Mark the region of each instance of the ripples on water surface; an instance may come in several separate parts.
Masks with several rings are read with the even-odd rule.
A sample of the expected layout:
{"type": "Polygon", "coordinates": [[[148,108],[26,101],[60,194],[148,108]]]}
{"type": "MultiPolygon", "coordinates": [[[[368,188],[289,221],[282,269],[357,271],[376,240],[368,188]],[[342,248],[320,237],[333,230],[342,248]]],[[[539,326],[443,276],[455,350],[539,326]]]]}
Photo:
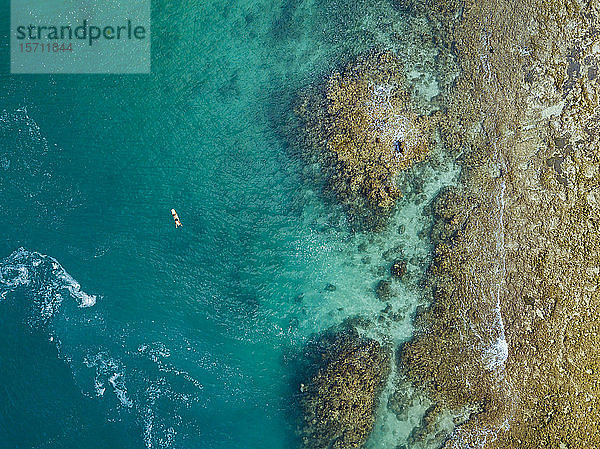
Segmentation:
{"type": "MultiPolygon", "coordinates": [[[[457,171],[443,162],[434,169],[426,164],[407,176],[406,194],[387,230],[376,236],[348,233],[340,211],[324,203],[318,193],[302,179],[300,162],[290,155],[278,132],[291,115],[290,101],[299,89],[374,45],[390,48],[409,60],[427,49],[406,46],[416,25],[386,2],[293,1],[287,2],[247,2],[233,7],[217,3],[156,4],[153,13],[153,73],[149,76],[1,76],[6,93],[0,101],[0,227],[1,231],[0,331],[4,338],[0,359],[0,447],[72,448],[79,447],[274,448],[299,447],[294,434],[294,364],[290,362],[310,335],[357,313],[375,319],[385,305],[374,296],[374,285],[389,268],[390,249],[409,260],[409,282],[392,286],[399,292],[394,305],[403,318],[377,332],[398,342],[410,337],[412,315],[419,300],[417,282],[428,262],[427,217],[421,212],[442,185],[452,183],[457,171]],[[175,231],[169,210],[175,206],[185,227],[175,231]]],[[[372,447],[393,447],[410,431],[412,423],[399,423],[383,407],[372,447]]],[[[427,63],[435,54],[423,54],[420,65],[407,68],[425,103],[435,95],[436,79],[427,63]]]]}

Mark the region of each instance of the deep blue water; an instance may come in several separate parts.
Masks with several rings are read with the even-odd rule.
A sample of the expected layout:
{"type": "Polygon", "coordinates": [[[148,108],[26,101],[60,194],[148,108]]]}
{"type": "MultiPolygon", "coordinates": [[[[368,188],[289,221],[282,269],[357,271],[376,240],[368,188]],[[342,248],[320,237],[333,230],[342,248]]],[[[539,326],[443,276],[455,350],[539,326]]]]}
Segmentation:
{"type": "MultiPolygon", "coordinates": [[[[153,2],[151,75],[9,75],[6,16],[0,17],[2,32],[0,90],[0,280],[0,448],[296,448],[295,423],[296,357],[309,336],[358,312],[372,317],[383,307],[373,293],[384,250],[401,244],[416,273],[427,265],[428,245],[418,234],[427,223],[421,208],[452,175],[431,176],[423,199],[406,198],[388,230],[376,236],[349,233],[339,210],[327,203],[302,176],[302,163],[288,151],[289,136],[282,136],[283,125],[292,119],[291,101],[301,88],[322,78],[340,64],[376,44],[402,51],[404,43],[385,39],[410,29],[402,13],[386,2],[369,1],[352,3],[330,0],[252,1],[235,2],[153,2]],[[169,210],[176,207],[184,226],[176,231],[169,210]],[[365,241],[371,262],[356,248],[365,241]],[[334,293],[324,289],[329,282],[337,286],[334,293]],[[405,234],[395,231],[401,223],[405,234]]],[[[411,336],[411,315],[418,301],[415,291],[402,287],[398,305],[407,315],[396,329],[381,330],[399,342],[411,336]]],[[[379,447],[394,447],[381,429],[379,447]]],[[[398,424],[397,436],[410,432],[410,426],[398,424]]]]}

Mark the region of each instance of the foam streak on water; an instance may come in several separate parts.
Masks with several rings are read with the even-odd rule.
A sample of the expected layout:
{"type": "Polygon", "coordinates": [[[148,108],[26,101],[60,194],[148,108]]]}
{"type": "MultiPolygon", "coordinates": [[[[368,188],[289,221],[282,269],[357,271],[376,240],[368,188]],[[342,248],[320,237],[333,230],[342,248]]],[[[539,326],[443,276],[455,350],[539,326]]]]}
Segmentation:
{"type": "Polygon", "coordinates": [[[83,292],[78,282],[68,273],[64,269],[57,260],[49,256],[19,248],[6,258],[0,261],[0,299],[5,299],[8,293],[12,292],[21,287],[27,287],[33,294],[34,300],[39,306],[39,320],[48,321],[58,311],[65,294],[74,300],[81,307],[91,307],[96,303],[97,297],[83,292]]]}
{"type": "Polygon", "coordinates": [[[0,261],[0,301],[12,308],[28,310],[25,316],[26,321],[32,328],[49,334],[48,340],[56,346],[58,356],[71,367],[75,383],[80,387],[82,394],[101,402],[106,409],[106,418],[110,421],[129,421],[140,427],[147,448],[169,448],[173,445],[180,426],[190,435],[197,433],[192,420],[181,424],[181,412],[199,400],[199,394],[203,387],[201,383],[186,371],[167,362],[172,350],[162,342],[142,343],[137,350],[122,350],[114,355],[114,344],[108,345],[104,343],[118,341],[122,336],[123,330],[108,330],[103,324],[105,320],[100,312],[87,311],[96,303],[98,297],[84,292],[79,283],[51,256],[20,248],[0,261]],[[64,307],[69,298],[75,307],[64,307]],[[145,367],[142,360],[147,360],[152,363],[145,367]],[[164,410],[164,403],[169,404],[168,411],[164,410]]]}
{"type": "Polygon", "coordinates": [[[506,188],[505,181],[502,179],[500,183],[500,190],[497,196],[498,212],[498,227],[496,233],[496,249],[499,256],[496,268],[496,280],[495,305],[494,310],[496,315],[494,325],[498,330],[498,336],[496,342],[484,351],[484,358],[486,361],[486,368],[490,370],[503,370],[506,361],[508,357],[508,344],[506,339],[503,319],[501,314],[500,303],[502,289],[505,279],[505,260],[504,231],[504,215],[505,199],[504,197],[506,188]]]}

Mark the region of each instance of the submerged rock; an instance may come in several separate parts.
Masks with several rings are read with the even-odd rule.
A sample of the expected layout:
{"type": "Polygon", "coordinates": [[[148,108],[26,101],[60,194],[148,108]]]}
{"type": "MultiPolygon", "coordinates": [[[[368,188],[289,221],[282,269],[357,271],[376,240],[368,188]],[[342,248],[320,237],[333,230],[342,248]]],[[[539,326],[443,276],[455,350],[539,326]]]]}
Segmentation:
{"type": "Polygon", "coordinates": [[[429,151],[430,141],[430,121],[428,117],[420,117],[414,112],[401,60],[391,53],[372,52],[330,76],[324,84],[308,91],[297,111],[303,121],[303,131],[307,138],[307,153],[311,162],[317,162],[325,174],[327,186],[347,209],[349,220],[364,227],[377,227],[388,213],[401,193],[395,179],[400,171],[423,159],[429,151]]]}
{"type": "Polygon", "coordinates": [[[393,291],[391,286],[391,282],[388,280],[380,280],[377,284],[375,290],[376,295],[380,301],[386,301],[390,299],[393,295],[393,291]]]}
{"type": "Polygon", "coordinates": [[[300,427],[304,449],[343,449],[360,447],[367,439],[373,427],[378,399],[384,387],[390,371],[391,350],[374,340],[360,336],[353,326],[343,326],[326,332],[309,345],[307,355],[313,367],[313,372],[301,385],[301,395],[302,421],[300,427]]]}
{"type": "Polygon", "coordinates": [[[401,278],[405,275],[406,271],[406,265],[407,267],[406,261],[405,261],[401,259],[396,259],[393,263],[391,267],[391,275],[397,278],[401,278]]]}
{"type": "Polygon", "coordinates": [[[331,283],[330,283],[325,286],[325,291],[329,292],[333,292],[337,289],[335,285],[331,283]]]}

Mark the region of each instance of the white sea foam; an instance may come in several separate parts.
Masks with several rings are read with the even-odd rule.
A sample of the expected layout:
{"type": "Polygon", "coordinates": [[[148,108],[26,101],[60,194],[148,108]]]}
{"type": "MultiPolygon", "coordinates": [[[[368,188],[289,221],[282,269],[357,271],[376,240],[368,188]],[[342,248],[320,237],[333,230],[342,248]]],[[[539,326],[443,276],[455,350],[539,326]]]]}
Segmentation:
{"type": "Polygon", "coordinates": [[[169,385],[165,379],[159,379],[149,383],[146,392],[147,405],[142,411],[144,427],[143,439],[145,444],[148,449],[159,448],[172,448],[177,432],[173,426],[168,425],[163,418],[157,416],[154,409],[157,401],[162,398],[166,397],[180,403],[187,402],[187,396],[173,392],[169,385]]]}
{"type": "Polygon", "coordinates": [[[371,83],[370,86],[373,90],[370,100],[367,105],[374,128],[384,136],[395,141],[401,141],[406,139],[415,132],[407,115],[397,114],[396,109],[391,103],[391,99],[397,89],[397,85],[393,83],[375,84],[371,83]]]}
{"type": "MultiPolygon", "coordinates": [[[[504,232],[505,190],[506,192],[506,185],[503,179],[500,179],[500,186],[499,191],[496,197],[497,209],[497,226],[495,237],[498,260],[495,271],[495,291],[493,291],[494,311],[495,314],[493,326],[490,328],[497,333],[497,337],[490,346],[483,351],[483,357],[486,364],[486,368],[492,370],[502,370],[509,355],[509,349],[505,334],[505,329],[501,312],[501,296],[506,274],[506,256],[504,232]]],[[[496,143],[494,145],[500,171],[502,163],[502,156],[496,143]]]]}
{"type": "Polygon", "coordinates": [[[56,262],[53,265],[53,267],[57,278],[64,282],[63,286],[64,285],[67,289],[73,298],[75,298],[78,302],[80,307],[90,307],[96,304],[96,295],[90,295],[82,291],[79,283],[74,279],[56,262]]]}
{"type": "Polygon", "coordinates": [[[95,391],[96,389],[97,396],[103,396],[106,390],[106,386],[105,388],[103,381],[102,383],[97,377],[94,381],[95,391]]]}
{"type": "Polygon", "coordinates": [[[94,305],[97,299],[96,295],[91,295],[81,290],[81,286],[60,264],[57,260],[49,256],[34,251],[30,251],[20,248],[0,262],[0,299],[6,299],[7,295],[25,285],[33,297],[33,301],[38,307],[39,317],[32,317],[35,322],[37,318],[47,322],[58,311],[65,295],[76,301],[79,307],[89,307],[94,305]]]}
{"type": "Polygon", "coordinates": [[[159,370],[165,373],[172,373],[178,376],[181,376],[191,384],[198,390],[202,390],[203,386],[201,382],[194,378],[186,371],[177,369],[175,366],[165,360],[165,359],[170,357],[171,353],[168,347],[161,342],[154,342],[156,343],[143,344],[138,347],[138,352],[148,358],[157,365],[159,370]]]}
{"type": "Polygon", "coordinates": [[[483,356],[486,368],[490,370],[500,369],[503,368],[508,357],[508,344],[504,334],[501,334],[498,338],[495,343],[486,349],[483,356]]]}
{"type": "Polygon", "coordinates": [[[492,429],[482,428],[475,430],[465,430],[459,427],[452,436],[452,440],[447,443],[448,449],[484,449],[489,444],[494,442],[497,438],[497,429],[492,429]]]}
{"type": "Polygon", "coordinates": [[[101,352],[89,357],[85,357],[83,361],[85,365],[90,368],[95,368],[96,372],[94,383],[95,390],[97,396],[103,396],[106,390],[106,385],[110,385],[116,398],[123,407],[132,408],[134,404],[128,395],[128,391],[125,382],[125,371],[120,362],[104,352],[101,352]]]}

